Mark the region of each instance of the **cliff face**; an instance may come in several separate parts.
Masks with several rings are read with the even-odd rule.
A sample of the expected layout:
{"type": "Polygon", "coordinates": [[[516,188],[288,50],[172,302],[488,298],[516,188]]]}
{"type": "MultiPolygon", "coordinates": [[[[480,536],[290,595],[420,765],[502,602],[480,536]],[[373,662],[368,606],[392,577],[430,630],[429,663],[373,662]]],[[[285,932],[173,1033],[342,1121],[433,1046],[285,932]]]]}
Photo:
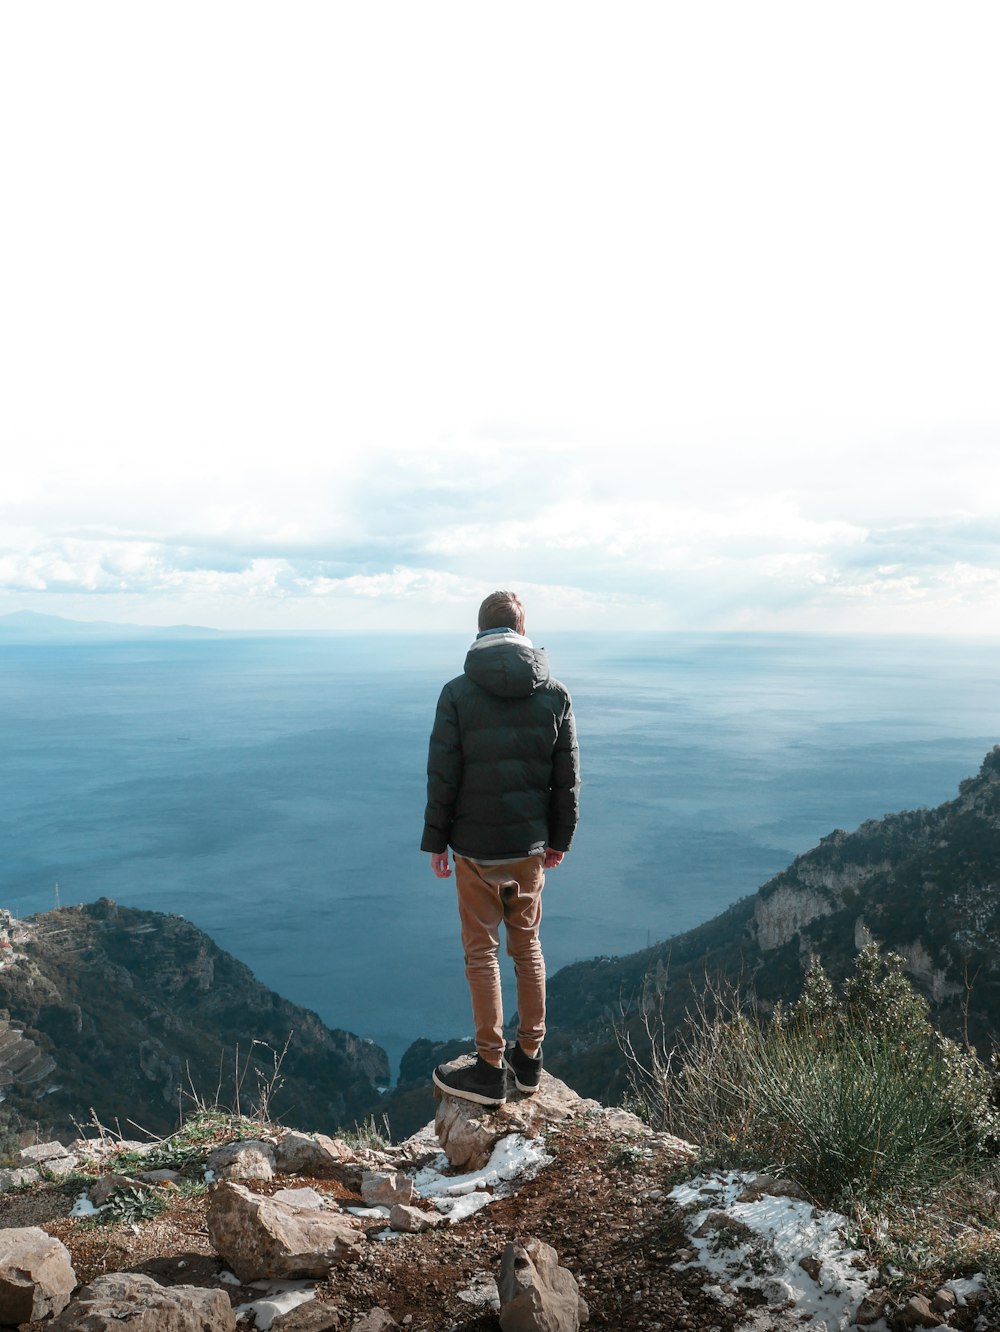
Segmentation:
{"type": "Polygon", "coordinates": [[[755,992],[764,1005],[797,997],[810,954],[819,954],[834,980],[845,977],[859,948],[871,939],[903,956],[911,976],[932,1004],[932,1018],[943,1031],[968,1036],[986,1051],[1000,1035],[1000,746],[985,757],[979,774],[962,782],[957,798],[931,810],[909,811],[866,822],[852,833],[837,829],[748,898],[698,929],[628,957],[577,963],[550,978],[547,1063],[557,1072],[575,1069],[575,1085],[586,1094],[608,1100],[626,1089],[625,1070],[614,1029],[625,1023],[639,1047],[643,1044],[642,1021],[653,1012],[661,1012],[668,1041],[683,1025],[686,1013],[709,977],[755,992]]]}
{"type": "Polygon", "coordinates": [[[1000,750],[998,746],[986,757],[978,775],[962,783],[957,798],[932,810],[910,811],[863,824],[854,834],[838,831],[762,887],[756,898],[750,936],[766,965],[769,955],[787,946],[841,957],[848,935],[854,944],[870,937],[904,956],[911,975],[947,1019],[959,996],[968,996],[971,1018],[982,1037],[1000,1029],[1000,750]]]}
{"type": "Polygon", "coordinates": [[[316,1015],[281,998],[257,981],[248,969],[181,917],[129,909],[103,898],[95,904],[50,912],[6,928],[8,944],[0,958],[0,1084],[6,1114],[68,1131],[93,1108],[105,1124],[129,1117],[158,1134],[176,1127],[179,1103],[190,1105],[192,1096],[234,1104],[237,1094],[246,1107],[258,1099],[258,1082],[267,1082],[290,1035],[271,1109],[276,1116],[293,1107],[297,1118],[330,1130],[367,1114],[390,1075],[382,1049],[350,1033],[327,1028],[316,1015]]]}

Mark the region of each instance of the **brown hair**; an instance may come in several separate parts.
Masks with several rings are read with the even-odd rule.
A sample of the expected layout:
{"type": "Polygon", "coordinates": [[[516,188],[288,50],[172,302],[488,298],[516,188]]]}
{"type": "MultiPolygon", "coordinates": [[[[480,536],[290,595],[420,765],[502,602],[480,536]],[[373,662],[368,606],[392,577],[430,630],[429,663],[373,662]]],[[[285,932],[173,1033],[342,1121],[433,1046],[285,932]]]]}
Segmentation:
{"type": "Polygon", "coordinates": [[[525,626],[525,613],[523,605],[515,593],[508,591],[496,591],[486,597],[479,608],[478,625],[480,631],[499,628],[509,628],[523,635],[525,626]]]}

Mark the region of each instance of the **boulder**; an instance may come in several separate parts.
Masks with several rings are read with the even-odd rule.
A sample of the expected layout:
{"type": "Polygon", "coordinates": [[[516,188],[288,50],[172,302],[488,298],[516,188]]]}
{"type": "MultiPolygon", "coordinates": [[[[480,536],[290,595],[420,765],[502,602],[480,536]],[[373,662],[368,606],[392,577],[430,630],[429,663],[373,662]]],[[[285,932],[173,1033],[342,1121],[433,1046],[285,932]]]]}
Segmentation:
{"type": "Polygon", "coordinates": [[[236,1332],[236,1318],[225,1292],[182,1285],[163,1287],[150,1277],[133,1273],[116,1273],[99,1277],[82,1289],[77,1297],[51,1325],[52,1332],[120,1332],[124,1324],[130,1332],[236,1332]]]}
{"type": "Polygon", "coordinates": [[[0,1191],[25,1185],[41,1182],[41,1175],[37,1168],[28,1166],[0,1170],[0,1191]]]}
{"type": "Polygon", "coordinates": [[[101,1177],[90,1187],[88,1194],[90,1201],[97,1207],[105,1206],[114,1192],[123,1189],[137,1189],[137,1184],[133,1178],[119,1173],[112,1173],[101,1177]]]}
{"type": "Polygon", "coordinates": [[[940,1318],[931,1308],[930,1303],[925,1296],[918,1294],[911,1297],[896,1314],[893,1320],[893,1326],[901,1328],[938,1328],[941,1322],[940,1318]]]}
{"type": "Polygon", "coordinates": [[[307,1135],[295,1132],[288,1132],[276,1143],[274,1151],[277,1171],[287,1174],[297,1173],[313,1178],[340,1178],[341,1166],[353,1160],[353,1153],[346,1143],[338,1139],[332,1139],[323,1134],[307,1135]]]}
{"type": "Polygon", "coordinates": [[[70,1156],[69,1150],[61,1143],[56,1140],[23,1148],[19,1153],[19,1162],[23,1165],[43,1165],[47,1168],[49,1162],[70,1156]]]}
{"type": "Polygon", "coordinates": [[[576,1280],[571,1272],[559,1265],[558,1255],[552,1247],[534,1238],[527,1238],[521,1243],[508,1243],[502,1258],[498,1287],[500,1302],[500,1325],[503,1332],[577,1332],[589,1315],[585,1302],[580,1298],[576,1280]]]}
{"type": "Polygon", "coordinates": [[[376,1307],[368,1314],[353,1323],[351,1327],[351,1332],[392,1332],[400,1326],[384,1308],[376,1307]]]}
{"type": "Polygon", "coordinates": [[[276,1162],[275,1153],[271,1144],[258,1140],[244,1140],[226,1144],[212,1151],[206,1159],[206,1165],[217,1177],[232,1180],[259,1179],[268,1180],[274,1177],[276,1162]]]}
{"type": "Polygon", "coordinates": [[[181,1173],[173,1169],[163,1168],[135,1173],[135,1178],[144,1182],[156,1184],[165,1184],[178,1183],[183,1177],[181,1173]]]}
{"type": "Polygon", "coordinates": [[[0,1324],[17,1325],[59,1314],[66,1306],[77,1283],[68,1251],[60,1241],[50,1236],[39,1227],[0,1228],[0,1324]]]}
{"type": "Polygon", "coordinates": [[[114,1139],[106,1136],[94,1139],[79,1138],[72,1140],[66,1149],[69,1153],[85,1159],[100,1162],[120,1153],[146,1154],[159,1145],[157,1142],[120,1139],[114,1139]]]}
{"type": "Polygon", "coordinates": [[[391,1206],[398,1203],[408,1205],[416,1201],[418,1197],[411,1178],[401,1173],[364,1170],[361,1183],[361,1193],[364,1203],[368,1206],[391,1206]]]}
{"type": "Polygon", "coordinates": [[[299,1187],[295,1188],[287,1188],[279,1190],[272,1195],[272,1200],[283,1203],[297,1210],[313,1210],[323,1208],[325,1201],[323,1195],[309,1187],[299,1187]]]}
{"type": "Polygon", "coordinates": [[[596,1101],[584,1099],[559,1080],[543,1071],[538,1091],[530,1096],[514,1093],[513,1099],[495,1110],[490,1110],[467,1100],[441,1093],[435,1088],[439,1103],[435,1119],[435,1128],[440,1145],[453,1167],[467,1171],[478,1170],[486,1164],[497,1141],[514,1132],[529,1138],[537,1137],[545,1126],[585,1114],[600,1114],[601,1108],[596,1101]]]}
{"type": "Polygon", "coordinates": [[[391,1207],[389,1219],[389,1227],[397,1232],[417,1234],[436,1227],[444,1223],[445,1217],[439,1213],[430,1213],[409,1205],[398,1203],[391,1207]]]}
{"type": "Polygon", "coordinates": [[[243,1283],[268,1278],[325,1277],[332,1267],[355,1256],[356,1249],[363,1239],[363,1230],[354,1219],[343,1214],[298,1209],[287,1204],[252,1194],[245,1187],[226,1181],[212,1191],[207,1214],[208,1231],[212,1245],[243,1283]]]}

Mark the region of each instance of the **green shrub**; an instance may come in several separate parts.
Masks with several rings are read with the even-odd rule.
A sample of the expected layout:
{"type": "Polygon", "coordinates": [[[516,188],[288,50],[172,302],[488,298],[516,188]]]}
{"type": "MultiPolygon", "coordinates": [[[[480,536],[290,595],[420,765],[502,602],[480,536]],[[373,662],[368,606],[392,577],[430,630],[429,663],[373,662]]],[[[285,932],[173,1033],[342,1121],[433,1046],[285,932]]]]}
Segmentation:
{"type": "Polygon", "coordinates": [[[858,956],[855,973],[839,996],[817,960],[812,961],[800,999],[788,1010],[778,1009],[768,1021],[733,995],[710,994],[698,1007],[682,1049],[667,1053],[654,1045],[653,1065],[634,1071],[636,1090],[663,1125],[733,1163],[780,1171],[797,1180],[821,1204],[841,1207],[855,1200],[894,1194],[901,1197],[927,1193],[989,1150],[1000,1138],[991,1076],[974,1054],[939,1036],[927,1020],[927,1005],[905,978],[899,957],[881,958],[873,945],[858,956]]]}

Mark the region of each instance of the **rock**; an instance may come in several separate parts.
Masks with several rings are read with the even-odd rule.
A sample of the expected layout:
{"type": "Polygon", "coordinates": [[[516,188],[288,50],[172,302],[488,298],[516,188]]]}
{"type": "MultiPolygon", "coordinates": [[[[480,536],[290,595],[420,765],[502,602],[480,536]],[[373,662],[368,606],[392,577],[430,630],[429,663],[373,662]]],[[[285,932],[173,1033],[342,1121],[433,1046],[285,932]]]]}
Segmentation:
{"type": "Polygon", "coordinates": [[[931,1304],[932,1309],[940,1314],[947,1314],[953,1311],[959,1304],[955,1292],[943,1286],[936,1292],[931,1304]]]}
{"type": "Polygon", "coordinates": [[[764,1196],[785,1197],[809,1201],[806,1193],[795,1182],[768,1174],[760,1174],[748,1183],[738,1196],[737,1201],[742,1203],[757,1202],[764,1196]]]}
{"type": "Polygon", "coordinates": [[[391,1207],[389,1219],[389,1227],[397,1232],[417,1234],[435,1228],[445,1222],[445,1217],[439,1213],[430,1213],[409,1205],[398,1203],[391,1207]]]}
{"type": "Polygon", "coordinates": [[[88,1194],[90,1200],[96,1207],[104,1206],[109,1200],[112,1194],[121,1189],[133,1189],[137,1188],[135,1180],[128,1176],[116,1172],[99,1178],[90,1188],[88,1194]]]}
{"type": "Polygon", "coordinates": [[[280,1202],[298,1210],[313,1210],[323,1208],[325,1201],[323,1195],[309,1187],[299,1187],[295,1188],[287,1188],[279,1190],[272,1195],[272,1200],[280,1202]]]}
{"type": "Polygon", "coordinates": [[[117,1273],[99,1277],[82,1289],[77,1297],[51,1325],[52,1332],[119,1332],[125,1323],[130,1332],[236,1332],[236,1319],[227,1296],[221,1291],[181,1285],[165,1288],[148,1276],[130,1273],[117,1273]]]}
{"type": "Polygon", "coordinates": [[[289,1131],[276,1144],[274,1150],[277,1171],[284,1174],[296,1173],[319,1179],[328,1178],[340,1178],[340,1172],[343,1165],[353,1160],[353,1153],[346,1143],[338,1139],[332,1139],[322,1134],[308,1135],[289,1131]]]}
{"type": "Polygon", "coordinates": [[[687,1141],[665,1132],[658,1132],[650,1136],[649,1142],[658,1146],[669,1153],[679,1163],[692,1161],[697,1158],[699,1151],[698,1147],[687,1141]]]}
{"type": "Polygon", "coordinates": [[[232,1180],[257,1179],[270,1179],[274,1177],[276,1161],[275,1153],[271,1144],[257,1140],[245,1140],[226,1144],[212,1151],[206,1159],[206,1167],[214,1172],[216,1177],[232,1180]]]}
{"type": "Polygon", "coordinates": [[[21,1186],[40,1182],[42,1177],[37,1168],[26,1166],[10,1169],[0,1170],[0,1191],[21,1186]]]}
{"type": "Polygon", "coordinates": [[[820,1285],[820,1276],[822,1268],[822,1264],[815,1256],[805,1255],[799,1258],[798,1266],[816,1283],[820,1285]]]}
{"type": "Polygon", "coordinates": [[[616,1134],[648,1138],[652,1136],[652,1130],[636,1115],[631,1112],[621,1108],[608,1108],[603,1111],[601,1117],[609,1129],[616,1134]]]}
{"type": "Polygon", "coordinates": [[[479,1169],[486,1164],[497,1141],[513,1133],[519,1133],[529,1138],[537,1137],[544,1126],[587,1113],[600,1113],[601,1109],[597,1102],[583,1099],[562,1082],[543,1071],[539,1090],[529,1097],[514,1093],[514,1098],[495,1110],[488,1110],[469,1101],[434,1091],[439,1100],[435,1121],[436,1136],[453,1167],[470,1171],[479,1169]]]}
{"type": "Polygon", "coordinates": [[[64,1158],[71,1154],[61,1142],[52,1141],[24,1148],[19,1153],[19,1162],[24,1165],[39,1165],[55,1159],[64,1158]]]}
{"type": "Polygon", "coordinates": [[[723,1210],[713,1209],[708,1212],[705,1218],[693,1233],[696,1238],[703,1238],[718,1234],[751,1244],[760,1238],[752,1227],[723,1210]]]}
{"type": "Polygon", "coordinates": [[[500,1302],[500,1325],[503,1332],[576,1332],[589,1316],[585,1302],[580,1298],[576,1280],[571,1272],[559,1265],[558,1255],[552,1247],[534,1238],[526,1238],[522,1244],[512,1242],[506,1246],[502,1259],[498,1287],[500,1302]]]}
{"type": "Polygon", "coordinates": [[[78,1138],[72,1141],[66,1149],[69,1153],[88,1160],[101,1161],[119,1153],[146,1154],[159,1144],[155,1142],[105,1138],[93,1139],[78,1138]]]}
{"type": "Polygon", "coordinates": [[[917,1327],[936,1328],[940,1326],[940,1319],[937,1314],[933,1312],[926,1297],[922,1295],[914,1295],[908,1300],[897,1313],[892,1324],[901,1328],[913,1328],[917,1327]]]}
{"type": "Polygon", "coordinates": [[[39,1227],[14,1227],[0,1229],[0,1324],[17,1325],[59,1314],[66,1306],[77,1283],[68,1250],[60,1241],[50,1236],[39,1227]]]}
{"type": "Polygon", "coordinates": [[[208,1232],[212,1244],[242,1282],[268,1278],[325,1277],[333,1266],[352,1257],[363,1238],[363,1231],[354,1219],[343,1214],[301,1210],[271,1199],[255,1195],[239,1184],[223,1182],[212,1191],[207,1214],[208,1232]]]}
{"type": "Polygon", "coordinates": [[[339,1332],[346,1327],[341,1312],[329,1304],[317,1305],[315,1301],[301,1305],[281,1316],[281,1320],[272,1324],[274,1332],[339,1332]]]}
{"type": "Polygon", "coordinates": [[[18,1159],[21,1167],[36,1170],[41,1176],[50,1175],[61,1177],[67,1175],[77,1168],[79,1161],[77,1156],[70,1153],[62,1143],[53,1141],[22,1149],[19,1153],[18,1159]]]}
{"type": "Polygon", "coordinates": [[[352,1324],[351,1332],[390,1332],[394,1329],[398,1329],[399,1325],[386,1310],[380,1307],[376,1307],[367,1315],[352,1324]]]}
{"type": "Polygon", "coordinates": [[[133,1177],[141,1181],[155,1184],[176,1183],[183,1178],[180,1172],[167,1168],[140,1172],[133,1177]]]}
{"type": "Polygon", "coordinates": [[[888,1297],[888,1291],[883,1288],[874,1288],[861,1300],[855,1315],[855,1324],[864,1327],[869,1326],[880,1321],[883,1317],[888,1297]]]}
{"type": "Polygon", "coordinates": [[[408,1176],[394,1172],[382,1172],[366,1170],[362,1174],[361,1189],[362,1199],[367,1206],[391,1206],[397,1203],[407,1205],[412,1204],[418,1197],[412,1181],[408,1176]]]}
{"type": "Polygon", "coordinates": [[[500,1303],[496,1279],[487,1271],[480,1270],[473,1273],[468,1286],[456,1292],[457,1299],[473,1305],[485,1306],[499,1313],[500,1303]]]}

